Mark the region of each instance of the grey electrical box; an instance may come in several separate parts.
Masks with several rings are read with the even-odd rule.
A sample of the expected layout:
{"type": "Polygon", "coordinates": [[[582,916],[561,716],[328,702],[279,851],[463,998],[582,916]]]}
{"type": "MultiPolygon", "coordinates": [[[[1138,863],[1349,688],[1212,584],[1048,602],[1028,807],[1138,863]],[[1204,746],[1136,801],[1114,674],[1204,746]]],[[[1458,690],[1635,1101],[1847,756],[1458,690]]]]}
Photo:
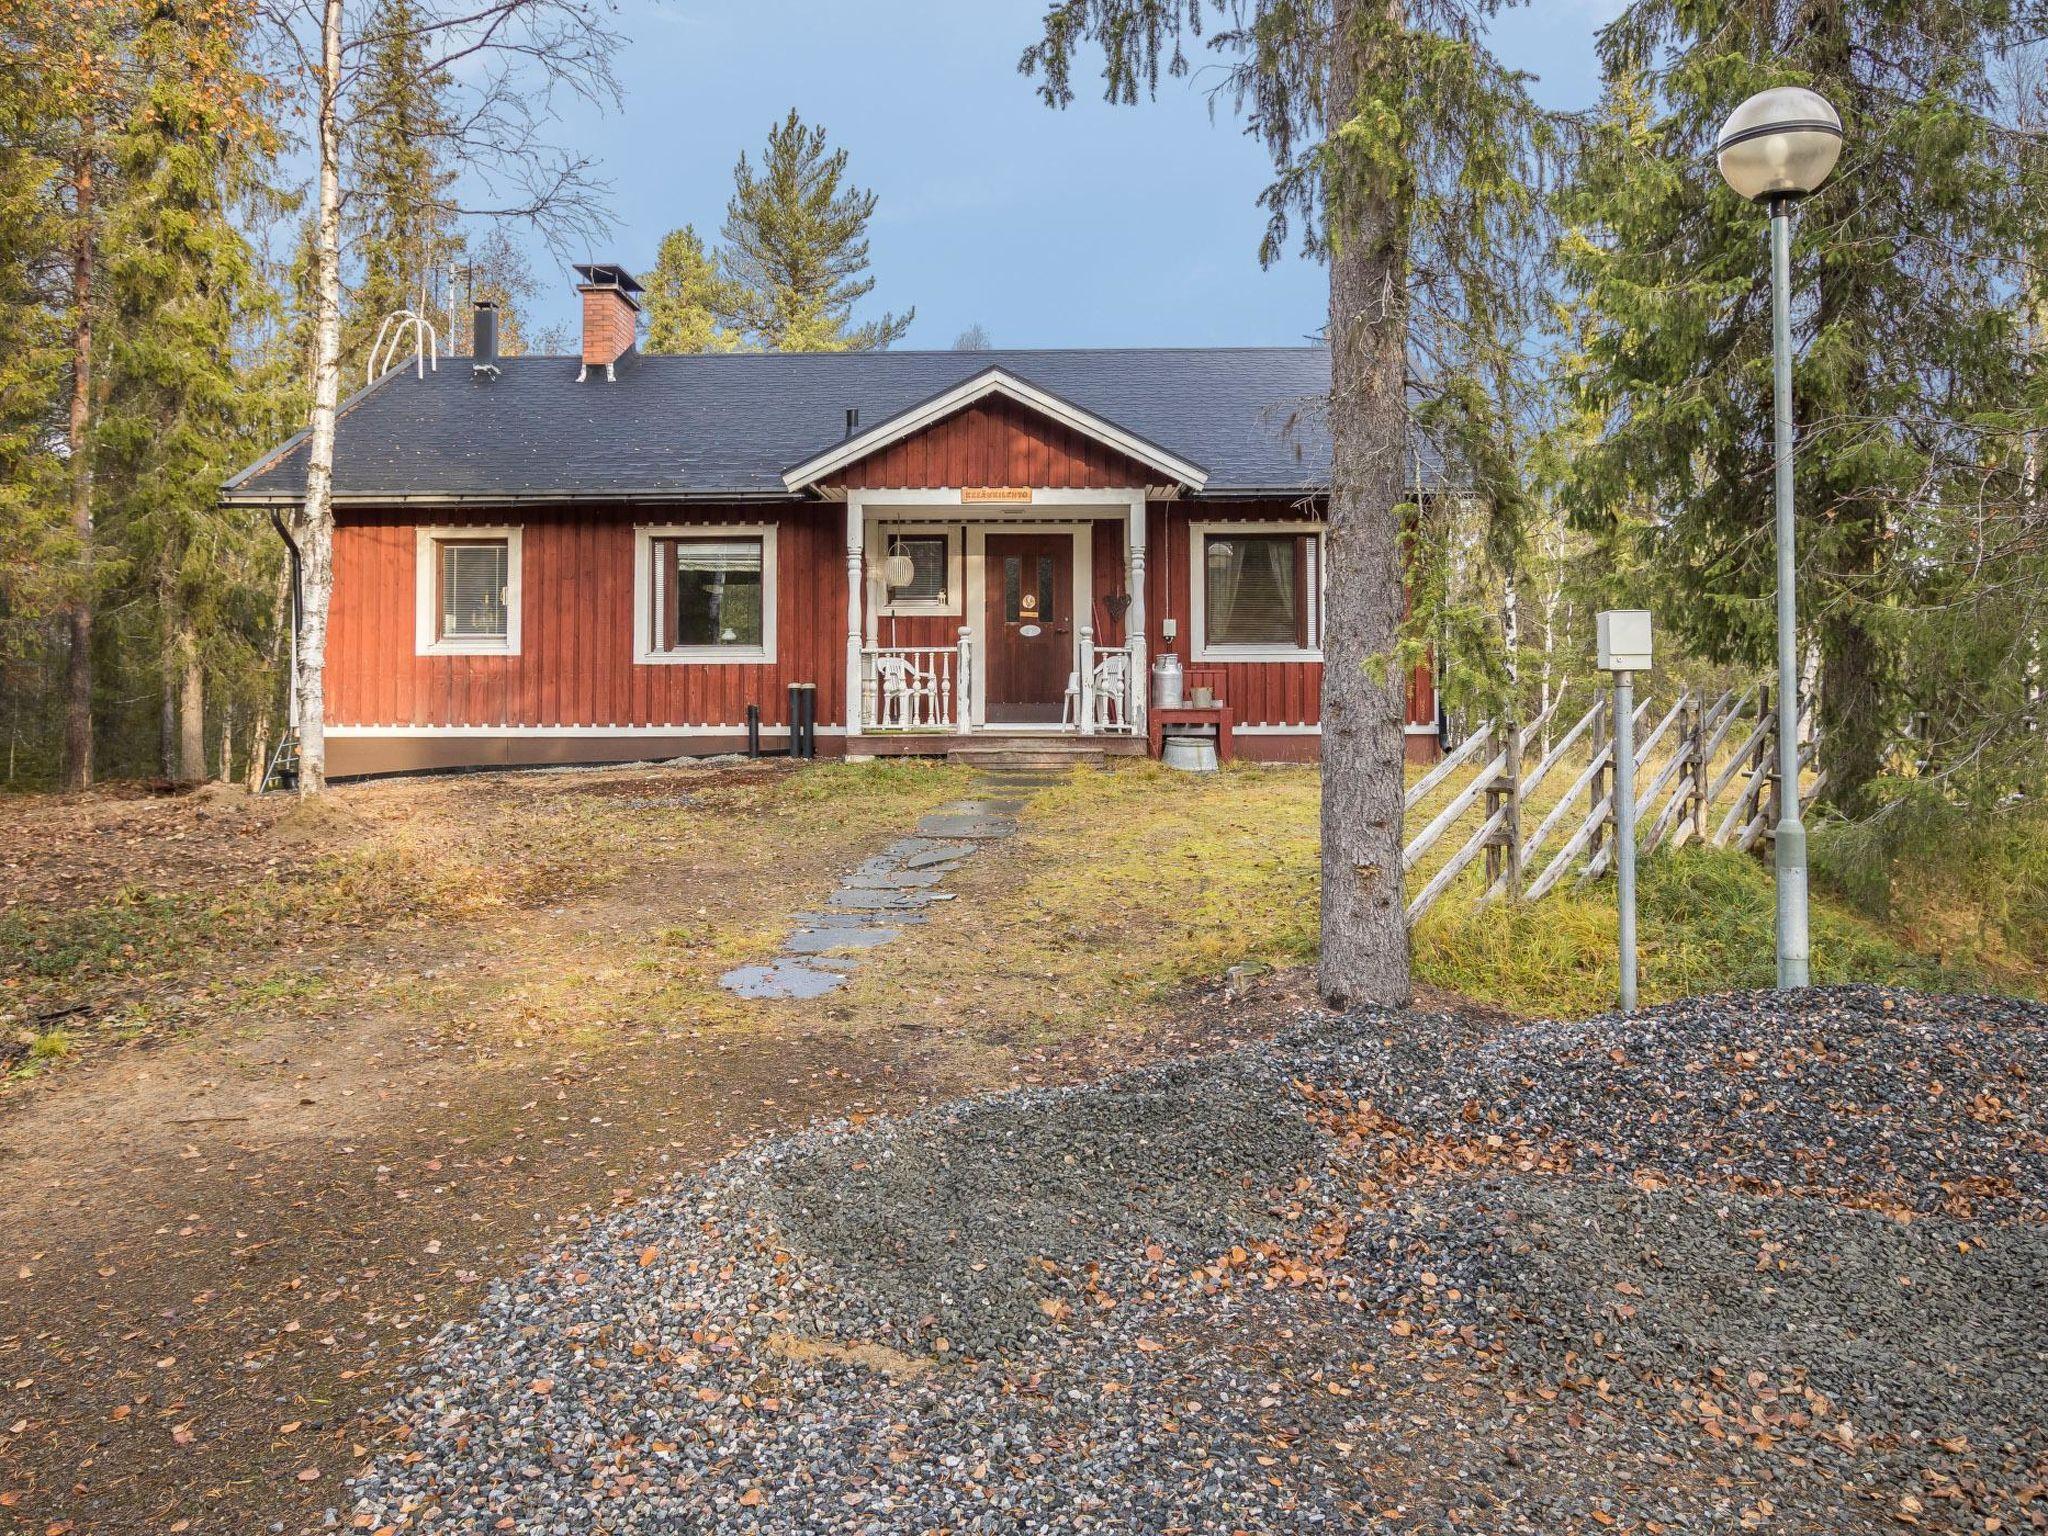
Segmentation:
{"type": "Polygon", "coordinates": [[[1652,663],[1652,616],[1650,612],[1639,610],[1608,610],[1597,613],[1597,665],[1601,671],[1648,672],[1652,663]]]}

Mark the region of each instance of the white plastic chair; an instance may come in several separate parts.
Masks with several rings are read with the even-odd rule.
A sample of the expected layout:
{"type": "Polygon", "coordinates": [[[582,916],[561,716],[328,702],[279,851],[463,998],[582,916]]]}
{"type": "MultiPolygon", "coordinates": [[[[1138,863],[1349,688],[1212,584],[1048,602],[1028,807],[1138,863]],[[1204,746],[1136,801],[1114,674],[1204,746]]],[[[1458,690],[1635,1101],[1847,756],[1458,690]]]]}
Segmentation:
{"type": "MultiPolygon", "coordinates": [[[[1093,669],[1094,707],[1094,724],[1098,727],[1126,728],[1128,724],[1129,656],[1121,651],[1102,654],[1093,669]]],[[[1070,671],[1063,707],[1062,725],[1073,725],[1077,716],[1079,693],[1079,673],[1070,671]]]]}
{"type": "Polygon", "coordinates": [[[937,677],[935,672],[917,666],[907,658],[898,656],[878,656],[874,663],[878,694],[878,726],[882,728],[907,728],[924,723],[935,716],[937,677]]]}
{"type": "Polygon", "coordinates": [[[1119,650],[1103,656],[1094,668],[1093,678],[1095,721],[1097,726],[1128,727],[1129,655],[1119,650]]]}

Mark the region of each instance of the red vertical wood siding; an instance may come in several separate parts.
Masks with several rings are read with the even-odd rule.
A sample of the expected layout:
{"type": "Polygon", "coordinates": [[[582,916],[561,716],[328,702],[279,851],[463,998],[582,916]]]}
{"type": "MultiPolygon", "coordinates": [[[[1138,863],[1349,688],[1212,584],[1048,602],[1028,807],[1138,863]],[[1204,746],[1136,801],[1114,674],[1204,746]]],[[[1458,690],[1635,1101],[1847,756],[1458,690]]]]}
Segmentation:
{"type": "Polygon", "coordinates": [[[744,723],[746,704],[759,703],[765,722],[784,723],[789,683],[816,683],[821,724],[843,721],[845,609],[842,520],[829,506],[696,508],[671,516],[671,509],[594,505],[556,510],[505,509],[423,518],[415,511],[344,512],[336,529],[334,598],[330,618],[327,690],[329,721],[335,725],[494,726],[732,726],[744,723]],[[636,524],[773,524],[777,529],[777,656],[767,664],[640,665],[634,661],[634,529],[636,524]],[[518,656],[417,656],[415,615],[417,531],[421,527],[513,525],[521,528],[521,648],[518,656]]]}
{"type": "Polygon", "coordinates": [[[1049,420],[1007,398],[994,395],[966,407],[910,437],[884,447],[829,478],[827,484],[856,489],[885,489],[1023,485],[1054,489],[1094,489],[1141,486],[1156,475],[1099,442],[1049,420]]]}

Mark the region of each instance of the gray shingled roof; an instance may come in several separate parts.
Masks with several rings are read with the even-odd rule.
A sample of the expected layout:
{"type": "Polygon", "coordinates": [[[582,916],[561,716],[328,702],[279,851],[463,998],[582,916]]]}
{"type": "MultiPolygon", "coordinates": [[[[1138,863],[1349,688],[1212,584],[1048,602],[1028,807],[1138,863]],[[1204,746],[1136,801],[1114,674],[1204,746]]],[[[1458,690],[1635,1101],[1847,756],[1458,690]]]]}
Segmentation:
{"type": "MultiPolygon", "coordinates": [[[[346,405],[337,430],[336,493],[345,499],[785,496],[782,471],[842,441],[849,407],[870,427],[995,366],[1208,470],[1208,493],[1326,488],[1331,450],[1319,407],[1329,384],[1329,355],[1322,348],[1247,348],[627,356],[613,379],[579,382],[576,358],[506,358],[497,377],[478,376],[465,358],[452,358],[420,380],[408,365],[387,375],[346,405]]],[[[303,438],[286,443],[227,483],[231,500],[297,499],[304,487],[303,438]]]]}

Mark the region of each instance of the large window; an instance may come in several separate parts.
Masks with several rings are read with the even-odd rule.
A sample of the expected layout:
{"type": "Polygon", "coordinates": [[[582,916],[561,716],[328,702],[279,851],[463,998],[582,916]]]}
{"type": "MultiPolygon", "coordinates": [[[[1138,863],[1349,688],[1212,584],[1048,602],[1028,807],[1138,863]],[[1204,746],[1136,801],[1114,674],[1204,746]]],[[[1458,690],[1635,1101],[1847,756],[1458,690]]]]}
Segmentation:
{"type": "Polygon", "coordinates": [[[512,654],[519,650],[521,532],[511,528],[424,528],[418,531],[416,650],[421,654],[512,654]]]}
{"type": "Polygon", "coordinates": [[[879,609],[883,615],[953,615],[962,612],[961,573],[958,529],[882,525],[873,546],[881,591],[879,609]]]}
{"type": "Polygon", "coordinates": [[[775,538],[773,528],[700,528],[676,527],[639,530],[637,618],[641,662],[729,661],[759,663],[773,658],[775,619],[775,538]]]}
{"type": "Polygon", "coordinates": [[[1244,524],[1240,525],[1199,525],[1194,529],[1192,586],[1195,614],[1195,654],[1196,660],[1317,659],[1321,648],[1321,529],[1302,526],[1244,524]]]}

